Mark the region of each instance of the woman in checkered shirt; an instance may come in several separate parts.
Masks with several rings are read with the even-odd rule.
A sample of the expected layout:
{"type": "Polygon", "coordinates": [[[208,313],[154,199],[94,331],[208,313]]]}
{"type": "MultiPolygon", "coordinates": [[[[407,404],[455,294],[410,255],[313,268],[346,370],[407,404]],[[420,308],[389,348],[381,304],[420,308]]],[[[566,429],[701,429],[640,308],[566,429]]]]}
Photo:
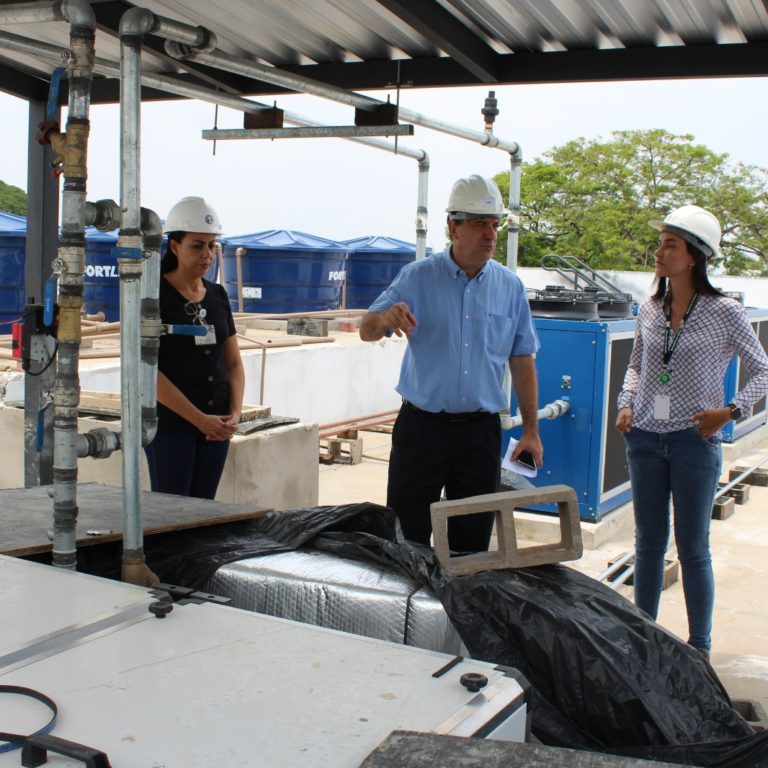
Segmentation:
{"type": "Polygon", "coordinates": [[[709,211],[690,205],[672,211],[664,220],[649,223],[661,232],[656,257],[656,291],[639,309],[633,351],[618,402],[617,429],[624,434],[632,487],[636,529],[635,604],[655,620],[663,581],[664,558],[670,536],[669,498],[673,501],[675,540],[680,561],[689,627],[688,643],[710,658],[714,587],[709,538],[711,513],[721,467],[720,429],[768,392],[768,359],[751,325],[744,307],[712,287],[706,273],[706,260],[718,252],[721,235],[720,223],[709,211]],[[731,403],[725,404],[723,377],[733,355],[738,355],[749,374],[748,382],[731,403]]]}

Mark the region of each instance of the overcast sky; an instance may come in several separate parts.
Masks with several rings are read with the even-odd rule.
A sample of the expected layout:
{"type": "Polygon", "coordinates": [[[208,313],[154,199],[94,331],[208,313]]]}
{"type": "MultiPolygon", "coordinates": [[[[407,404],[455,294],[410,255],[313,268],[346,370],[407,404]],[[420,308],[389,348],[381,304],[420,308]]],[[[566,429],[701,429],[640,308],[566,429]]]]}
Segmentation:
{"type": "MultiPolygon", "coordinates": [[[[215,157],[212,143],[201,139],[201,131],[214,126],[214,105],[197,102],[145,103],[142,112],[142,204],[163,216],[179,197],[194,194],[206,196],[218,211],[227,235],[235,235],[272,229],[293,229],[338,240],[376,233],[414,242],[418,171],[417,161],[339,139],[299,139],[217,142],[215,157]]],[[[520,143],[525,160],[535,159],[548,149],[579,137],[608,139],[613,130],[662,128],[676,134],[691,133],[697,142],[734,160],[768,168],[768,77],[713,80],[496,87],[500,112],[494,131],[499,138],[520,143]]],[[[438,249],[443,247],[444,213],[450,186],[456,178],[474,173],[490,176],[509,168],[509,154],[418,126],[413,137],[399,139],[403,145],[425,150],[430,156],[428,245],[438,249]]],[[[91,111],[92,129],[89,156],[88,199],[119,198],[119,118],[117,106],[95,106],[91,111]]],[[[425,90],[407,89],[400,92],[401,105],[435,119],[483,132],[481,111],[488,87],[425,90]]],[[[0,92],[1,180],[26,189],[27,108],[24,102],[0,92]]],[[[309,96],[278,97],[277,106],[328,125],[353,125],[353,108],[309,96]]],[[[219,108],[218,128],[242,128],[242,114],[219,108]]]]}

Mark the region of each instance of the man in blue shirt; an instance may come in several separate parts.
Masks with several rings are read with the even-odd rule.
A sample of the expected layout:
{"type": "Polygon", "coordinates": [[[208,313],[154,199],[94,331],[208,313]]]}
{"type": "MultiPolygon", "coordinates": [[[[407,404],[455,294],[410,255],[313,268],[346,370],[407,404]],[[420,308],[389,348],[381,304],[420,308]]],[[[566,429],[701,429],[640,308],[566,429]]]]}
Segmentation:
{"type": "MultiPolygon", "coordinates": [[[[409,337],[397,388],[404,401],[393,430],[386,503],[396,512],[406,539],[429,546],[431,534],[430,504],[438,500],[444,487],[448,499],[459,499],[500,490],[501,431],[499,412],[510,406],[504,388],[505,366],[509,365],[523,421],[523,433],[512,458],[527,450],[539,467],[544,456],[537,423],[537,383],[534,356],[538,343],[524,286],[515,273],[492,259],[499,225],[505,213],[500,193],[494,181],[475,175],[454,183],[447,210],[451,246],[444,252],[407,265],[372,305],[361,322],[360,337],[373,342],[393,333],[409,337]]],[[[488,550],[494,515],[487,513],[449,520],[449,544],[454,553],[488,550]]]]}

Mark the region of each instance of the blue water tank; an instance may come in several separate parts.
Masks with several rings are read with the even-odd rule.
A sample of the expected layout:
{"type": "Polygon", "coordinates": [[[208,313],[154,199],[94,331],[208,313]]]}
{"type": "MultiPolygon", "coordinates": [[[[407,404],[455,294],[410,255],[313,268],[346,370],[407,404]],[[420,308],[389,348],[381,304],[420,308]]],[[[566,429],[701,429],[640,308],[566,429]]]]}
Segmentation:
{"type": "MultiPolygon", "coordinates": [[[[392,281],[404,265],[416,259],[416,245],[392,238],[383,236],[369,236],[343,241],[343,245],[349,250],[346,271],[346,308],[367,309],[379,295],[392,281]]],[[[427,249],[427,254],[431,253],[431,249],[427,249]]]]}
{"type": "Polygon", "coordinates": [[[117,261],[112,252],[117,243],[118,230],[104,232],[87,226],[85,236],[85,266],[83,296],[84,311],[88,314],[104,313],[106,321],[111,322],[119,320],[119,278],[117,261]]]}
{"type": "Polygon", "coordinates": [[[26,229],[27,223],[25,217],[0,212],[0,333],[11,334],[10,323],[20,318],[23,312],[24,304],[26,229]]]}
{"type": "Polygon", "coordinates": [[[337,309],[341,304],[347,249],[343,244],[324,238],[296,231],[270,230],[229,238],[224,242],[223,255],[224,284],[233,305],[239,311],[262,313],[285,313],[337,309]],[[239,306],[236,250],[244,247],[245,253],[240,256],[243,306],[239,306]]]}
{"type": "MultiPolygon", "coordinates": [[[[118,321],[120,309],[120,287],[118,263],[113,251],[117,244],[119,230],[104,232],[91,227],[86,228],[85,267],[83,297],[84,309],[87,314],[104,313],[106,322],[118,321]]],[[[212,282],[216,282],[218,275],[218,265],[216,259],[204,277],[212,282]]],[[[164,236],[161,248],[161,255],[165,252],[167,240],[164,236]]]]}

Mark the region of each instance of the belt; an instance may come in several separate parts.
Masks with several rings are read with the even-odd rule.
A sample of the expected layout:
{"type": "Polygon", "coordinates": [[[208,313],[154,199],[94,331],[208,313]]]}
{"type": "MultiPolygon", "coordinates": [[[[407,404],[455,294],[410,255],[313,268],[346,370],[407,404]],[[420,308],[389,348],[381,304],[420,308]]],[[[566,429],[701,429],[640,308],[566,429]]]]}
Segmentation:
{"type": "Polygon", "coordinates": [[[459,412],[454,413],[445,411],[437,412],[426,411],[417,407],[408,401],[403,399],[402,409],[410,411],[445,422],[452,423],[464,423],[490,417],[498,417],[498,414],[485,411],[459,412]]]}

